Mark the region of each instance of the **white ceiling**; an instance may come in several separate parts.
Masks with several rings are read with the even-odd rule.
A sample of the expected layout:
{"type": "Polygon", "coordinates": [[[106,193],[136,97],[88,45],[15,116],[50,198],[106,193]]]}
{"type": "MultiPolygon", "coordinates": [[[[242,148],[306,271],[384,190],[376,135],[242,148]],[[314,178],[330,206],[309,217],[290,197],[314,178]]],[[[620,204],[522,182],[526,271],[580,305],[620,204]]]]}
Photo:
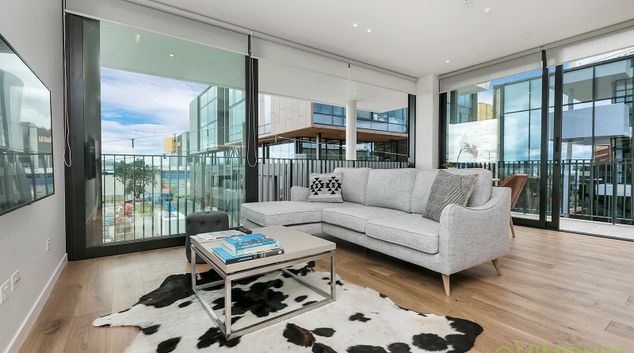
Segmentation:
{"type": "Polygon", "coordinates": [[[631,19],[634,13],[634,0],[472,0],[467,6],[464,0],[279,0],[256,1],[252,0],[161,0],[156,1],[245,27],[374,65],[417,77],[433,73],[444,73],[490,60],[631,19]],[[360,25],[356,28],[352,27],[353,22],[360,25]],[[483,11],[487,8],[491,10],[488,14],[483,11]]]}

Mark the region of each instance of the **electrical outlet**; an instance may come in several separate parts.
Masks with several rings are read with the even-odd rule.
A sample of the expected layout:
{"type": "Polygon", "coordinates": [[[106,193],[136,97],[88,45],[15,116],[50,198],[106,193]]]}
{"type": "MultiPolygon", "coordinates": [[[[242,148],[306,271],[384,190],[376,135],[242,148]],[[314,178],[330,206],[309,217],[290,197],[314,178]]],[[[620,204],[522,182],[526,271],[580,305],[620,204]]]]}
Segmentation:
{"type": "Polygon", "coordinates": [[[10,295],[10,280],[6,280],[0,287],[0,304],[1,304],[5,303],[8,299],[10,295]]]}
{"type": "Polygon", "coordinates": [[[51,237],[50,239],[49,237],[46,241],[46,246],[45,244],[46,250],[46,252],[49,252],[52,248],[53,245],[51,237]]]}
{"type": "Polygon", "coordinates": [[[20,270],[19,269],[15,271],[15,272],[11,277],[11,292],[15,291],[22,279],[20,270]]]}

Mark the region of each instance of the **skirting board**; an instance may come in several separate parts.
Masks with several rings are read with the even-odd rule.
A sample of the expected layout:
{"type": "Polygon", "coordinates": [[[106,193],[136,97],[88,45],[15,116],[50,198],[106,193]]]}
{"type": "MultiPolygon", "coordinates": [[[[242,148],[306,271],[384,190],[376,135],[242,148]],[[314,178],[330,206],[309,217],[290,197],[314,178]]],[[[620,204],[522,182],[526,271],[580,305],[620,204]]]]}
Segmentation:
{"type": "Polygon", "coordinates": [[[64,254],[53,274],[51,276],[29,312],[29,313],[12,339],[4,353],[18,353],[21,347],[35,323],[38,317],[51,293],[55,285],[67,262],[67,254],[64,254]]]}

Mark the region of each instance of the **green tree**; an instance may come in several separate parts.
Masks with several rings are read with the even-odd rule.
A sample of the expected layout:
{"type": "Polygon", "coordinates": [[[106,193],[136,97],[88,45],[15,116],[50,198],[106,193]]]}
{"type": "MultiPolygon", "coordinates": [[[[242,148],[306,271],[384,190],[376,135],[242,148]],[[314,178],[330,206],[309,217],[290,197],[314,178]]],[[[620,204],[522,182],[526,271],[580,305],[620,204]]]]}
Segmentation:
{"type": "Polygon", "coordinates": [[[132,193],[135,199],[139,199],[146,189],[148,185],[152,183],[156,173],[156,168],[146,164],[143,159],[137,159],[132,162],[125,163],[124,161],[116,162],[114,166],[114,175],[116,179],[121,182],[124,186],[125,193],[132,193]]]}

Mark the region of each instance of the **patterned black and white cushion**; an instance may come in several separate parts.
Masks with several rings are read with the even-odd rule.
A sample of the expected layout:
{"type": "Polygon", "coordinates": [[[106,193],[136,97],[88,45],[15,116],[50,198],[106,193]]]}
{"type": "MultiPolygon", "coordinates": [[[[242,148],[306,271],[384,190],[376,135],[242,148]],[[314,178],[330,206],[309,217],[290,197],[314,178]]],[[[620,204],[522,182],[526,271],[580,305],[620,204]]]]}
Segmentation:
{"type": "Polygon", "coordinates": [[[431,191],[423,216],[439,222],[441,214],[444,208],[451,204],[457,204],[462,206],[466,206],[470,196],[474,189],[478,178],[478,174],[468,175],[460,175],[454,174],[441,170],[438,173],[432,185],[431,191]]]}
{"type": "Polygon", "coordinates": [[[316,174],[314,173],[310,175],[310,184],[309,189],[310,189],[308,201],[317,202],[343,202],[341,191],[342,189],[342,175],[333,173],[329,174],[316,174]]]}

